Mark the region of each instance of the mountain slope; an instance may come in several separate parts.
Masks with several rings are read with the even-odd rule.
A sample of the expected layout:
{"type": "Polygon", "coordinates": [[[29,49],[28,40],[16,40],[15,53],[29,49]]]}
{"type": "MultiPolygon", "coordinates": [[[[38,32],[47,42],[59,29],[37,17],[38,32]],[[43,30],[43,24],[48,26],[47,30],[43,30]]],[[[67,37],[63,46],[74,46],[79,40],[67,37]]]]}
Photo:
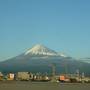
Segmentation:
{"type": "Polygon", "coordinates": [[[0,71],[9,72],[25,71],[38,72],[49,72],[50,74],[51,70],[51,66],[49,66],[53,63],[56,64],[56,72],[59,73],[65,73],[66,71],[65,70],[67,67],[67,72],[68,72],[71,73],[75,73],[75,72],[78,68],[81,72],[85,72],[86,74],[90,74],[90,70],[87,68],[90,68],[90,64],[79,61],[76,60],[71,57],[67,57],[64,55],[62,55],[57,52],[55,52],[55,51],[48,48],[42,45],[37,45],[35,46],[24,53],[8,60],[4,61],[0,63],[0,71]]]}

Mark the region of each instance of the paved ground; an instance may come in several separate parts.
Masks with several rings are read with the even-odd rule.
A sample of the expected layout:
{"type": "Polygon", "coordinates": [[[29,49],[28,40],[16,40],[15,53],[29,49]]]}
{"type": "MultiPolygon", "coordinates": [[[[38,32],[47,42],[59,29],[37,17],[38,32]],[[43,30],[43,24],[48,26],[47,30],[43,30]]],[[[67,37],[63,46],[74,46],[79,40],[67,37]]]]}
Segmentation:
{"type": "Polygon", "coordinates": [[[67,84],[53,83],[47,82],[49,83],[43,82],[32,82],[34,83],[30,82],[17,82],[19,81],[15,82],[16,81],[12,82],[14,81],[8,81],[10,82],[3,81],[5,82],[0,82],[0,90],[90,90],[90,84],[67,84]]]}

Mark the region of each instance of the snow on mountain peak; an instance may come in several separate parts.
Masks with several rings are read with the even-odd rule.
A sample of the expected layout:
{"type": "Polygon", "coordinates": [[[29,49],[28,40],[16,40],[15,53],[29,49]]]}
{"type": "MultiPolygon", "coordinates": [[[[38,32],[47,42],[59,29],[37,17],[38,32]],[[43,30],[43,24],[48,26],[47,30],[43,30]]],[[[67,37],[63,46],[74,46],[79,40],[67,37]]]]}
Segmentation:
{"type": "Polygon", "coordinates": [[[55,53],[55,51],[48,48],[43,45],[39,44],[36,45],[30,49],[25,53],[25,55],[29,54],[40,55],[49,55],[50,56],[55,55],[56,57],[57,53],[56,51],[55,53]]]}
{"type": "Polygon", "coordinates": [[[56,52],[53,50],[52,50],[41,44],[38,44],[32,47],[32,48],[25,52],[25,55],[39,55],[52,56],[56,56],[67,57],[65,54],[56,52]]]}
{"type": "Polygon", "coordinates": [[[63,53],[58,53],[59,55],[63,57],[67,57],[67,55],[63,53]]]}

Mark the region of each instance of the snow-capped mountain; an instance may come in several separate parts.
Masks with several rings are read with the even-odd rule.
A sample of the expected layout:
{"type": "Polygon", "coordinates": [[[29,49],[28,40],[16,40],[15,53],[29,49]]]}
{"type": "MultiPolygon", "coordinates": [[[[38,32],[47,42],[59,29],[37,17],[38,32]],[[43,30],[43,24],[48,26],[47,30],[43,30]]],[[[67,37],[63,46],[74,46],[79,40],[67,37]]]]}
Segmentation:
{"type": "Polygon", "coordinates": [[[56,51],[50,49],[43,45],[39,44],[36,45],[27,51],[26,50],[25,55],[38,55],[51,56],[59,56],[66,57],[64,54],[56,52],[56,51]]]}
{"type": "Polygon", "coordinates": [[[78,60],[78,61],[71,57],[69,57],[66,55],[65,55],[62,53],[57,52],[46,47],[43,45],[39,44],[37,45],[36,45],[30,49],[23,53],[17,56],[10,59],[6,60],[2,62],[0,62],[0,71],[9,72],[11,72],[16,71],[14,72],[22,71],[37,72],[51,72],[51,67],[49,66],[53,63],[55,63],[56,67],[56,71],[59,73],[61,73],[65,72],[65,69],[66,63],[69,71],[68,72],[72,73],[78,69],[78,68],[83,72],[87,72],[85,73],[90,74],[90,70],[87,70],[90,68],[90,64],[82,62],[78,60]]]}

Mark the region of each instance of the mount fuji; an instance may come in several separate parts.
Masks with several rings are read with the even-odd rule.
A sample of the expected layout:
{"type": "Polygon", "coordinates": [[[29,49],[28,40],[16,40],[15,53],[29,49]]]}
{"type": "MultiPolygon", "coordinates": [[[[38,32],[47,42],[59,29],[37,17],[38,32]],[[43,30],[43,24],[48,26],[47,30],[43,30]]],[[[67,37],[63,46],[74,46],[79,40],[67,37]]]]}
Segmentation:
{"type": "Polygon", "coordinates": [[[25,55],[31,55],[38,56],[36,55],[41,56],[57,56],[66,57],[64,54],[56,52],[56,51],[50,49],[43,45],[39,44],[36,45],[27,51],[26,50],[25,55]]]}
{"type": "Polygon", "coordinates": [[[0,62],[0,71],[5,72],[15,72],[22,71],[37,72],[43,72],[41,73],[46,72],[51,73],[51,66],[50,66],[53,62],[56,66],[56,72],[59,73],[66,73],[66,67],[67,69],[67,73],[75,73],[75,72],[78,68],[81,72],[85,72],[86,74],[90,74],[90,70],[87,69],[90,68],[90,63],[80,62],[82,61],[77,61],[77,60],[73,58],[63,54],[64,53],[59,53],[51,49],[50,49],[43,45],[39,44],[38,44],[34,46],[25,52],[17,56],[10,59],[6,60],[2,62],[0,62]]]}

